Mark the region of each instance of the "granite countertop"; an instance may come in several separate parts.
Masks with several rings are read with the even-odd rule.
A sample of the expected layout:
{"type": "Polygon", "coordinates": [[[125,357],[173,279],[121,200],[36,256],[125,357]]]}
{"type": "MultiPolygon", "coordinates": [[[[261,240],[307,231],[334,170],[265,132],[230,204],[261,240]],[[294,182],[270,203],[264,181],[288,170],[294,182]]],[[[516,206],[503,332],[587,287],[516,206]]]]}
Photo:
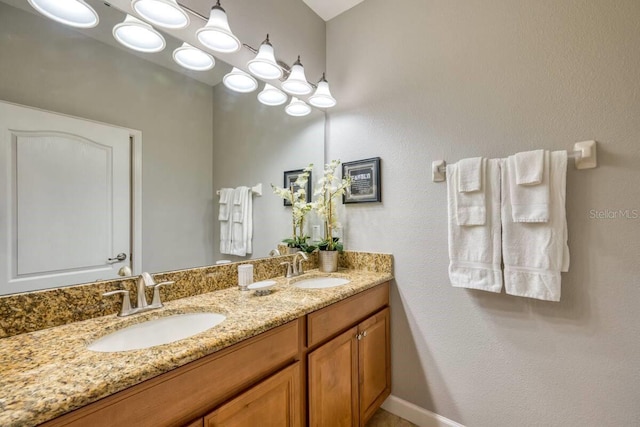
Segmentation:
{"type": "MultiPolygon", "coordinates": [[[[300,289],[292,285],[284,278],[274,278],[277,282],[271,294],[259,297],[253,292],[242,292],[236,287],[167,302],[162,309],[122,318],[111,315],[0,339],[0,426],[35,425],[46,421],[222,349],[392,279],[392,274],[352,270],[341,270],[334,275],[350,278],[351,283],[338,287],[325,289],[300,289]],[[227,316],[226,320],[212,329],[183,340],[146,349],[114,353],[98,353],[86,349],[86,345],[98,338],[114,331],[142,321],[174,314],[205,311],[222,313],[227,316]]],[[[312,270],[304,276],[322,274],[312,270]]]]}

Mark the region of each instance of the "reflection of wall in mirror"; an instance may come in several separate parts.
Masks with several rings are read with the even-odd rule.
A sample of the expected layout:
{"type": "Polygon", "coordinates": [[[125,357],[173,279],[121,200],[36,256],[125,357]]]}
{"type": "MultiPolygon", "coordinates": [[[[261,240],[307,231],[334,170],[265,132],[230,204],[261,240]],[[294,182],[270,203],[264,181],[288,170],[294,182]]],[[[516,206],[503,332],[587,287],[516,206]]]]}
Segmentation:
{"type": "Polygon", "coordinates": [[[212,121],[211,87],[131,55],[125,51],[86,37],[74,30],[37,15],[0,3],[0,99],[83,118],[141,130],[143,135],[143,221],[143,270],[159,271],[211,264],[213,260],[213,222],[209,219],[213,211],[213,190],[211,157],[212,121]]]}
{"type": "MultiPolygon", "coordinates": [[[[285,114],[283,106],[270,107],[259,104],[253,94],[238,94],[230,91],[221,84],[214,88],[214,164],[213,179],[218,187],[234,187],[262,179],[266,188],[269,184],[282,185],[284,172],[303,169],[310,163],[314,164],[313,177],[321,177],[324,164],[324,134],[325,114],[316,109],[307,117],[292,117],[285,114]]],[[[254,198],[254,257],[264,257],[285,238],[291,237],[291,208],[283,206],[282,200],[270,191],[265,191],[262,197],[254,198]]],[[[309,214],[306,223],[306,235],[312,235],[313,226],[320,222],[314,214],[309,214]]],[[[219,238],[218,230],[214,230],[214,235],[219,238]]]]}
{"type": "MultiPolygon", "coordinates": [[[[220,155],[213,160],[213,116],[212,87],[132,55],[125,49],[105,44],[41,16],[0,3],[0,99],[16,103],[97,121],[141,130],[143,135],[143,204],[142,209],[143,253],[142,266],[145,271],[163,271],[212,264],[218,259],[218,222],[213,218],[218,206],[215,190],[225,185],[223,181],[214,180],[214,170],[220,169],[220,155]]],[[[269,114],[270,122],[259,135],[264,147],[272,147],[267,155],[258,157],[255,152],[239,147],[233,164],[236,169],[233,186],[276,183],[281,182],[283,170],[305,167],[310,160],[298,152],[299,159],[293,158],[296,153],[289,145],[286,153],[277,154],[273,144],[267,142],[271,131],[277,138],[294,141],[283,132],[290,129],[301,142],[314,133],[322,141],[312,161],[320,166],[323,161],[324,135],[324,114],[317,112],[292,124],[281,107],[275,107],[269,114]],[[256,173],[265,161],[278,171],[277,175],[257,177],[256,173]],[[321,121],[310,120],[318,115],[323,117],[321,121]],[[301,127],[302,122],[309,124],[308,129],[301,127]]],[[[254,257],[266,256],[279,240],[288,236],[285,228],[262,245],[260,229],[283,228],[268,222],[269,218],[260,214],[272,208],[263,206],[276,197],[265,191],[264,197],[256,197],[256,226],[260,227],[254,234],[254,257]]],[[[254,123],[264,123],[265,117],[253,93],[244,95],[245,102],[253,104],[243,110],[233,123],[243,122],[244,127],[254,122],[250,114],[258,114],[254,123]]],[[[232,116],[236,103],[223,106],[217,104],[216,110],[224,109],[226,116],[232,116]]],[[[281,203],[274,209],[284,212],[281,203]]],[[[225,139],[215,138],[217,144],[225,139]]]]}

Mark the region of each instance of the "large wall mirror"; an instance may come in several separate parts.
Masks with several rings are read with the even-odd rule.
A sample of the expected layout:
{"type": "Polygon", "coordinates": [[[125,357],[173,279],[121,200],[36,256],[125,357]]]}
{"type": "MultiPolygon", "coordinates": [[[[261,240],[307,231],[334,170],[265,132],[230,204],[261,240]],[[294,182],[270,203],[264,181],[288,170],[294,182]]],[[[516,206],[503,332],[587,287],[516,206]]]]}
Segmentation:
{"type": "MultiPolygon", "coordinates": [[[[167,48],[158,54],[138,54],[121,46],[110,36],[113,26],[124,19],[124,13],[99,1],[88,1],[100,15],[100,25],[92,30],[77,30],[49,20],[38,14],[24,0],[3,0],[0,5],[0,100],[47,111],[141,132],[141,151],[130,162],[141,161],[141,190],[138,195],[141,208],[141,252],[133,254],[142,271],[158,272],[210,265],[221,259],[237,260],[264,257],[290,232],[290,211],[271,190],[270,184],[282,185],[284,171],[300,169],[311,163],[315,164],[314,175],[318,177],[324,163],[324,112],[314,109],[309,116],[299,118],[288,116],[282,107],[266,107],[256,100],[257,91],[249,94],[231,92],[221,84],[222,78],[232,67],[217,58],[214,69],[204,72],[186,71],[172,61],[171,54],[182,43],[165,34],[167,48]],[[259,185],[263,185],[263,195],[253,199],[253,253],[243,258],[220,254],[217,190],[222,188],[259,185]]],[[[39,253],[38,257],[65,251],[64,247],[51,247],[47,234],[30,235],[30,243],[39,253]]],[[[62,279],[41,285],[45,288],[111,278],[98,271],[82,280],[62,279]]],[[[2,184],[10,196],[17,175],[4,163],[2,184]]],[[[13,272],[0,270],[0,294],[20,292],[19,288],[6,286],[13,272]]],[[[11,271],[13,255],[2,248],[0,254],[11,271]]],[[[16,221],[11,209],[4,209],[5,222],[16,221]]],[[[56,276],[74,276],[63,269],[56,276]]],[[[76,200],[84,200],[82,193],[75,193],[76,200]]],[[[112,274],[121,266],[115,262],[112,274]]],[[[113,247],[113,257],[120,251],[113,247]]],[[[39,210],[38,205],[25,208],[39,210]]],[[[72,230],[75,224],[65,224],[72,230]]]]}

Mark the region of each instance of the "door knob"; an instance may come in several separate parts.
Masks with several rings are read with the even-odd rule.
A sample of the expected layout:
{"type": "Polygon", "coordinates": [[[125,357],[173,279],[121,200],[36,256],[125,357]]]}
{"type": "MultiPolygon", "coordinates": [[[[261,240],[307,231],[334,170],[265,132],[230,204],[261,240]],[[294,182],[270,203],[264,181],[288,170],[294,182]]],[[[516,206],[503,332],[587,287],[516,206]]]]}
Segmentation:
{"type": "Polygon", "coordinates": [[[112,262],[116,262],[116,261],[120,262],[126,260],[127,256],[125,253],[120,253],[113,258],[108,258],[108,261],[112,262]]]}

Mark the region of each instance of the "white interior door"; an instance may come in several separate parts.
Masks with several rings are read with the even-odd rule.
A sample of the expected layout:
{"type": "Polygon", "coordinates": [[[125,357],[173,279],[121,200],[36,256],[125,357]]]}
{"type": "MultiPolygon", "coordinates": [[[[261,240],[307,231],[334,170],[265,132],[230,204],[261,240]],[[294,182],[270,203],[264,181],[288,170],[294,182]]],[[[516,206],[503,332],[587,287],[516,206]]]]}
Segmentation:
{"type": "Polygon", "coordinates": [[[0,295],[113,278],[121,267],[130,264],[131,221],[130,196],[130,136],[128,130],[48,112],[0,102],[0,295]],[[123,253],[127,257],[122,260],[112,259],[123,253]]]}

